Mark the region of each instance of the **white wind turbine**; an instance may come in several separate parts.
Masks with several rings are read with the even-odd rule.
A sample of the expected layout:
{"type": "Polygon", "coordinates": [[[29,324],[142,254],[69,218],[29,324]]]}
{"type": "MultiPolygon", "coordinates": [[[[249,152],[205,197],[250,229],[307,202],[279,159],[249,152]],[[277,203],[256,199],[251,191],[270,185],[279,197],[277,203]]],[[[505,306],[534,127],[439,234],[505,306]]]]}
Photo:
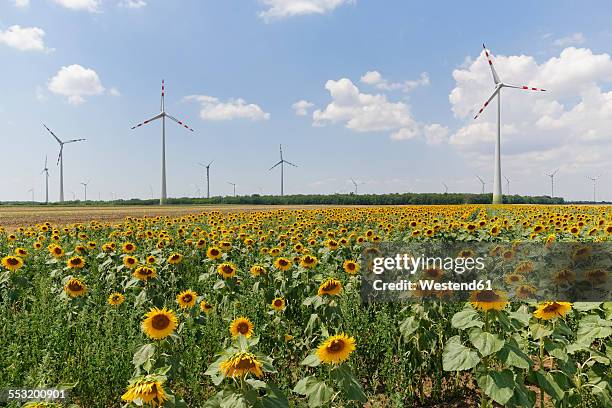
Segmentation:
{"type": "Polygon", "coordinates": [[[45,174],[45,204],[48,204],[49,200],[49,174],[49,170],[47,166],[47,155],[45,158],[45,164],[41,174],[45,174]]]}
{"type": "Polygon", "coordinates": [[[548,178],[549,176],[551,180],[551,198],[555,197],[554,196],[554,178],[557,173],[560,170],[558,169],[553,172],[554,173],[548,174],[547,173],[548,178]]]}
{"type": "Polygon", "coordinates": [[[507,183],[507,193],[505,194],[510,195],[510,179],[508,177],[504,176],[505,179],[507,183]]]}
{"type": "Polygon", "coordinates": [[[490,56],[484,44],[482,45],[491,70],[495,86],[492,94],[486,101],[483,106],[474,117],[475,120],[485,109],[493,98],[497,96],[497,135],[495,147],[495,166],[493,192],[493,204],[501,204],[502,200],[501,173],[501,154],[500,150],[501,138],[501,107],[500,97],[502,88],[512,88],[535,91],[545,91],[544,89],[526,86],[518,86],[505,83],[501,81],[494,67],[490,56]]]}
{"type": "Polygon", "coordinates": [[[162,80],[160,113],[149,119],[130,128],[133,129],[140,127],[153,121],[161,118],[162,122],[161,156],[161,186],[160,205],[165,204],[167,198],[166,181],[166,175],[165,132],[165,118],[167,117],[187,129],[193,132],[194,130],[181,121],[172,116],[165,111],[165,85],[164,80],[162,80]]]}
{"type": "Polygon", "coordinates": [[[84,189],[84,202],[87,202],[87,188],[91,180],[86,181],[88,182],[82,182],[79,184],[83,185],[84,189]]]}
{"type": "Polygon", "coordinates": [[[280,161],[270,168],[269,171],[270,171],[279,165],[281,166],[281,175],[280,180],[281,194],[279,195],[283,196],[284,194],[284,164],[286,163],[292,166],[297,167],[299,167],[298,166],[288,161],[283,159],[282,145],[278,145],[280,146],[280,161]]]}
{"type": "Polygon", "coordinates": [[[485,194],[485,184],[486,184],[485,182],[480,176],[476,175],[476,176],[480,182],[481,184],[481,194],[485,194]]]}
{"type": "Polygon", "coordinates": [[[358,186],[361,185],[365,184],[365,182],[357,182],[352,178],[351,177],[351,181],[354,186],[354,194],[357,195],[358,193],[358,186]]]}
{"type": "Polygon", "coordinates": [[[75,139],[66,141],[65,142],[59,139],[47,126],[43,124],[43,125],[56,140],[59,143],[60,147],[57,164],[59,164],[60,168],[60,191],[59,195],[60,195],[59,199],[60,203],[64,203],[64,194],[63,173],[63,149],[65,144],[68,144],[81,141],[87,140],[83,138],[79,139],[75,139]]]}
{"type": "Polygon", "coordinates": [[[31,201],[33,204],[35,200],[34,197],[34,188],[31,188],[27,191],[31,193],[31,201]]]}
{"type": "Polygon", "coordinates": [[[207,198],[210,198],[210,167],[214,160],[213,160],[207,165],[205,165],[201,163],[197,163],[201,166],[206,168],[206,172],[207,188],[207,198]]]}
{"type": "Polygon", "coordinates": [[[442,182],[442,186],[443,185],[445,189],[444,194],[447,194],[448,192],[448,185],[444,182],[442,182]]]}
{"type": "Polygon", "coordinates": [[[587,178],[593,182],[593,203],[596,203],[596,186],[597,180],[602,176],[600,175],[599,175],[595,177],[591,177],[587,176],[587,178]]]}
{"type": "Polygon", "coordinates": [[[227,183],[233,186],[233,196],[236,197],[236,183],[230,182],[228,181],[227,183]]]}

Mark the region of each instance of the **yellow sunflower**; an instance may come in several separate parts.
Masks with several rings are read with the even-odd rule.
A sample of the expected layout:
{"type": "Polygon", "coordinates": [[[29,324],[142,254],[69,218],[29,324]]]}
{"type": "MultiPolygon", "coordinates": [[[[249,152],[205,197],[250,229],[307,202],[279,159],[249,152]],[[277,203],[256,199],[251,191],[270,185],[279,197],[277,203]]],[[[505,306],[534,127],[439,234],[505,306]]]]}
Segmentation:
{"type": "Polygon", "coordinates": [[[286,271],[290,269],[292,265],[292,261],[287,258],[283,257],[278,257],[274,262],[274,266],[278,269],[284,271],[286,271]]]}
{"type": "Polygon", "coordinates": [[[253,277],[258,277],[263,274],[265,273],[265,269],[263,266],[259,265],[255,264],[257,265],[253,265],[250,269],[250,272],[253,277]]]}
{"type": "Polygon", "coordinates": [[[4,267],[8,270],[13,272],[19,269],[23,266],[24,263],[22,258],[18,256],[14,256],[10,255],[11,256],[5,256],[2,260],[1,262],[4,267]]]}
{"type": "Polygon", "coordinates": [[[355,350],[355,339],[343,333],[329,337],[317,348],[317,354],[321,362],[329,364],[339,364],[347,360],[352,352],[355,350]]]}
{"type": "Polygon", "coordinates": [[[206,252],[206,256],[210,259],[215,260],[219,259],[222,255],[222,253],[220,249],[218,247],[212,246],[213,247],[209,247],[206,252]]]}
{"type": "Polygon", "coordinates": [[[157,277],[157,273],[155,268],[148,266],[141,265],[143,266],[139,266],[133,271],[133,276],[138,279],[146,282],[149,278],[150,279],[157,277]]]}
{"type": "Polygon", "coordinates": [[[60,246],[53,244],[49,246],[49,251],[53,257],[58,258],[59,258],[63,257],[65,253],[63,249],[60,246]]]}
{"type": "Polygon", "coordinates": [[[108,299],[108,302],[110,305],[117,306],[123,303],[125,299],[125,296],[122,294],[117,292],[112,294],[111,294],[108,299]]]}
{"type": "Polygon", "coordinates": [[[358,274],[360,269],[360,265],[353,260],[345,260],[343,263],[343,268],[346,273],[350,275],[354,275],[358,274]]]}
{"type": "Polygon", "coordinates": [[[244,317],[238,317],[231,322],[230,327],[230,332],[233,337],[236,337],[243,334],[246,338],[250,338],[254,331],[254,326],[248,318],[244,317]]]}
{"type": "Polygon", "coordinates": [[[318,263],[318,259],[314,256],[307,254],[301,258],[300,263],[301,266],[308,269],[313,269],[318,263]]]}
{"type": "Polygon", "coordinates": [[[168,257],[167,262],[172,265],[174,265],[178,264],[182,261],[183,257],[183,255],[179,253],[173,253],[168,257]]]}
{"type": "Polygon", "coordinates": [[[501,310],[505,308],[508,302],[506,297],[504,293],[500,291],[490,290],[483,290],[481,291],[475,291],[471,293],[470,298],[470,302],[474,308],[485,312],[491,310],[501,310]]]}
{"type": "Polygon", "coordinates": [[[154,407],[162,407],[168,398],[160,381],[153,378],[144,377],[131,383],[128,388],[128,390],[121,396],[122,400],[129,402],[135,402],[137,405],[148,404],[154,407]]]}
{"type": "Polygon", "coordinates": [[[283,298],[279,297],[272,299],[271,306],[272,308],[277,311],[281,311],[285,308],[286,304],[285,300],[283,298]]]}
{"type": "Polygon", "coordinates": [[[138,264],[138,260],[135,257],[128,255],[123,258],[123,263],[126,268],[131,269],[135,268],[138,264]]]}
{"type": "Polygon", "coordinates": [[[537,307],[533,314],[536,318],[544,320],[548,320],[559,317],[563,317],[572,309],[572,304],[568,302],[547,301],[537,307]]]}
{"type": "Polygon", "coordinates": [[[233,263],[229,262],[228,262],[218,265],[217,270],[218,274],[222,276],[225,279],[229,279],[235,276],[236,274],[236,267],[233,263]]]}
{"type": "Polygon", "coordinates": [[[520,299],[531,299],[535,297],[537,292],[537,289],[532,285],[528,285],[522,284],[518,286],[517,286],[515,290],[516,297],[520,299]]]}
{"type": "Polygon", "coordinates": [[[76,298],[74,297],[84,296],[87,290],[86,286],[83,282],[76,278],[71,278],[64,286],[64,291],[71,297],[76,298]]]}
{"type": "Polygon", "coordinates": [[[79,256],[74,256],[67,261],[67,264],[68,268],[73,269],[82,269],[85,265],[85,261],[83,257],[79,256]]]}
{"type": "Polygon", "coordinates": [[[264,365],[258,360],[254,354],[242,351],[243,352],[237,352],[226,360],[222,361],[219,366],[225,377],[235,378],[236,377],[243,378],[250,374],[252,374],[257,377],[263,377],[262,366],[264,365]]]}
{"type": "Polygon", "coordinates": [[[173,333],[177,326],[178,320],[174,312],[165,308],[161,309],[154,307],[145,315],[145,318],[142,322],[142,329],[150,338],[158,340],[164,339],[173,333]]]}
{"type": "Polygon", "coordinates": [[[16,248],[14,252],[15,255],[24,258],[26,258],[28,254],[27,250],[23,248],[19,247],[20,248],[16,248]]]}
{"type": "Polygon", "coordinates": [[[187,308],[191,308],[195,305],[197,297],[197,293],[189,289],[186,290],[177,295],[176,300],[181,308],[183,309],[187,308]]]}
{"type": "Polygon", "coordinates": [[[137,249],[136,245],[130,242],[127,242],[122,245],[122,251],[125,253],[132,253],[137,249]]]}
{"type": "Polygon", "coordinates": [[[208,314],[213,310],[214,306],[206,301],[207,300],[202,300],[200,303],[200,310],[205,313],[208,314]]]}
{"type": "Polygon", "coordinates": [[[318,291],[318,295],[322,296],[325,295],[337,295],[342,291],[342,286],[341,282],[337,280],[332,278],[328,278],[327,280],[322,283],[319,287],[318,291]]]}

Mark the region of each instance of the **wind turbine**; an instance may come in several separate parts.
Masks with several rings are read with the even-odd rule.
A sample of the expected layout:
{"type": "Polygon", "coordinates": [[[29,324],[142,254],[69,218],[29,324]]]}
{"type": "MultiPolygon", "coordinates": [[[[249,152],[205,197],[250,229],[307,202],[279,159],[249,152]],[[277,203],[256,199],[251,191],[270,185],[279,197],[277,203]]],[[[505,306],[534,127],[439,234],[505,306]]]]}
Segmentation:
{"type": "Polygon", "coordinates": [[[172,116],[165,111],[165,84],[163,79],[162,81],[161,94],[160,113],[149,119],[132,127],[131,130],[142,126],[161,118],[162,122],[161,156],[161,186],[160,205],[164,205],[167,198],[166,183],[166,169],[165,138],[165,119],[167,117],[185,128],[193,132],[194,130],[181,121],[172,116]]]}
{"type": "Polygon", "coordinates": [[[352,178],[350,179],[352,183],[353,184],[355,189],[354,194],[357,195],[358,193],[358,186],[361,185],[365,184],[364,182],[360,182],[358,183],[353,179],[352,178]]]}
{"type": "Polygon", "coordinates": [[[233,196],[236,197],[236,183],[233,183],[228,181],[227,183],[233,186],[233,196]]]}
{"type": "Polygon", "coordinates": [[[551,180],[551,198],[555,197],[554,196],[554,177],[557,173],[560,170],[558,169],[551,173],[552,174],[547,174],[548,178],[549,176],[551,180]]]}
{"type": "Polygon", "coordinates": [[[482,185],[481,188],[481,194],[485,194],[485,182],[480,176],[476,175],[476,176],[482,185]]]}
{"type": "Polygon", "coordinates": [[[500,204],[502,201],[501,174],[501,154],[500,150],[501,138],[501,104],[500,97],[502,88],[513,88],[534,91],[545,91],[544,89],[526,86],[518,86],[504,83],[500,79],[495,69],[491,58],[484,44],[482,45],[489,64],[495,85],[493,93],[491,95],[486,101],[483,106],[474,117],[475,120],[485,109],[493,98],[497,96],[497,135],[495,147],[495,166],[493,192],[493,204],[500,204]]]}
{"type": "Polygon", "coordinates": [[[88,180],[86,183],[84,182],[79,183],[84,186],[84,200],[86,203],[87,199],[87,190],[88,184],[89,184],[91,180],[88,180]]]}
{"type": "Polygon", "coordinates": [[[504,176],[505,179],[507,183],[507,195],[510,195],[510,179],[508,177],[504,176]]]}
{"type": "Polygon", "coordinates": [[[299,167],[298,166],[288,161],[283,159],[282,145],[278,145],[280,146],[280,161],[270,168],[269,171],[270,171],[279,165],[281,166],[281,176],[280,180],[281,192],[281,196],[285,195],[284,194],[284,164],[286,163],[292,166],[297,167],[299,167]]]}
{"type": "Polygon", "coordinates": [[[600,175],[599,175],[595,177],[588,177],[587,175],[587,178],[593,182],[593,203],[596,203],[596,184],[597,180],[602,176],[600,175]]]}
{"type": "Polygon", "coordinates": [[[64,195],[63,172],[63,149],[65,144],[68,144],[81,141],[87,140],[83,138],[79,139],[75,139],[66,141],[65,142],[59,139],[47,126],[43,124],[43,125],[56,140],[60,146],[60,149],[57,162],[60,166],[60,195],[59,199],[60,203],[64,203],[64,195]]]}
{"type": "Polygon", "coordinates": [[[207,198],[210,198],[210,171],[210,167],[214,160],[213,160],[207,165],[205,165],[201,163],[197,163],[201,166],[206,168],[206,172],[207,188],[207,198]]]}
{"type": "Polygon", "coordinates": [[[47,155],[45,158],[45,164],[41,174],[45,173],[45,204],[48,204],[49,198],[49,174],[49,170],[47,166],[47,155]]]}
{"type": "Polygon", "coordinates": [[[34,188],[31,188],[27,191],[31,193],[31,202],[34,203],[34,188]]]}
{"type": "Polygon", "coordinates": [[[444,194],[447,194],[448,192],[448,187],[446,183],[444,182],[442,182],[442,186],[443,185],[445,189],[444,194]]]}

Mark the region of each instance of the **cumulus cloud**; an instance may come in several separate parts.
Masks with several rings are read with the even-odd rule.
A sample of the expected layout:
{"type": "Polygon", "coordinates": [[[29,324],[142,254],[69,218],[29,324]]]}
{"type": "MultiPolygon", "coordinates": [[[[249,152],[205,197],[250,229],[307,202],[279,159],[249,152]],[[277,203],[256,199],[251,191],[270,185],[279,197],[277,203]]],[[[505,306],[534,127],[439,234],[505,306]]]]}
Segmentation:
{"type": "Polygon", "coordinates": [[[18,25],[13,25],[4,31],[0,31],[0,44],[3,44],[21,51],[43,51],[47,50],[44,43],[44,39],[45,33],[43,29],[36,27],[22,27],[18,25]]]}
{"type": "Polygon", "coordinates": [[[48,88],[53,93],[68,97],[69,104],[79,104],[85,101],[84,96],[88,96],[99,95],[103,93],[105,89],[102,84],[97,73],[92,69],[85,68],[80,65],[76,64],[62,67],[54,77],[49,81],[48,88]]]}
{"type": "Polygon", "coordinates": [[[577,32],[570,35],[563,37],[557,39],[553,41],[553,44],[558,47],[565,47],[584,44],[586,42],[586,38],[583,33],[577,32]]]}
{"type": "Polygon", "coordinates": [[[354,0],[259,0],[267,8],[259,13],[260,17],[267,21],[295,16],[313,14],[324,14],[332,11],[338,7],[345,4],[354,3],[354,0]]]}
{"type": "Polygon", "coordinates": [[[147,5],[146,1],[142,0],[123,0],[118,4],[122,7],[134,9],[136,9],[144,7],[147,5]]]}
{"type": "MultiPolygon", "coordinates": [[[[612,92],[602,91],[602,87],[612,82],[612,61],[609,54],[594,54],[590,49],[567,47],[559,55],[539,63],[530,55],[494,56],[494,64],[501,79],[506,83],[546,88],[548,92],[536,92],[504,88],[501,95],[502,135],[502,162],[505,168],[515,174],[542,173],[558,167],[567,172],[581,173],[596,172],[600,169],[612,166],[612,136],[609,131],[612,124],[612,92]]],[[[453,113],[464,122],[449,138],[449,142],[476,166],[491,167],[493,158],[492,154],[497,127],[495,102],[491,103],[480,118],[474,121],[472,115],[493,91],[493,81],[485,56],[482,52],[469,66],[457,69],[453,73],[456,84],[449,96],[453,113]]]]}
{"type": "Polygon", "coordinates": [[[119,90],[115,87],[111,87],[108,92],[110,96],[121,96],[121,94],[119,90]]]}
{"type": "Polygon", "coordinates": [[[29,6],[30,5],[30,1],[28,0],[14,0],[14,3],[16,7],[24,8],[29,6]]]}
{"type": "Polygon", "coordinates": [[[99,12],[100,0],[54,0],[54,2],[63,7],[73,10],[82,10],[90,12],[99,12]]]}
{"type": "Polygon", "coordinates": [[[297,116],[306,116],[309,114],[309,110],[313,107],[314,107],[314,104],[305,100],[301,100],[297,102],[295,102],[292,106],[292,108],[297,116]]]}
{"type": "Polygon", "coordinates": [[[384,78],[382,76],[378,71],[368,71],[361,77],[360,81],[365,84],[373,86],[381,90],[387,90],[387,91],[400,89],[404,92],[409,92],[419,86],[429,85],[430,82],[429,77],[427,72],[423,72],[417,80],[408,80],[401,82],[391,82],[384,78]]]}
{"type": "Polygon", "coordinates": [[[237,119],[249,119],[253,121],[266,120],[270,119],[270,114],[263,111],[261,107],[255,104],[247,103],[243,98],[230,99],[224,102],[215,97],[204,95],[192,95],[185,97],[185,100],[198,102],[201,106],[200,111],[200,116],[203,120],[216,121],[221,121],[237,119]]]}

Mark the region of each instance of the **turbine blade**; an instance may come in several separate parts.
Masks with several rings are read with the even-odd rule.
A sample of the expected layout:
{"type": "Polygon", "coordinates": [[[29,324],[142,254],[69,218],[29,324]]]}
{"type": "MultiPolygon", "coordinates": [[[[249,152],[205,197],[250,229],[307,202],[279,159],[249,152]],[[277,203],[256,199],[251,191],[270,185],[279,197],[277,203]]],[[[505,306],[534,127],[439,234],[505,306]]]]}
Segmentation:
{"type": "Polygon", "coordinates": [[[165,105],[164,101],[165,97],[165,82],[163,78],[162,80],[161,91],[160,110],[162,112],[164,111],[165,105]]]}
{"type": "Polygon", "coordinates": [[[81,139],[77,139],[69,140],[63,143],[65,144],[77,142],[81,141],[85,141],[87,139],[82,138],[81,139]]]}
{"type": "Polygon", "coordinates": [[[496,88],[494,92],[492,94],[486,101],[483,106],[474,117],[476,120],[488,105],[493,98],[499,93],[500,88],[496,88]]]}
{"type": "Polygon", "coordinates": [[[195,131],[186,124],[172,116],[168,114],[165,115],[170,118],[170,119],[174,121],[185,128],[193,132],[195,131]]]}
{"type": "Polygon", "coordinates": [[[47,163],[48,157],[46,154],[45,159],[45,166],[44,166],[46,170],[47,166],[47,163]]]}
{"type": "Polygon", "coordinates": [[[59,153],[58,158],[56,165],[59,165],[60,161],[62,157],[63,147],[63,145],[61,145],[59,153]]]}
{"type": "Polygon", "coordinates": [[[515,85],[507,84],[503,84],[504,87],[506,87],[518,89],[533,91],[547,91],[544,89],[535,87],[531,87],[524,85],[519,86],[515,85]]]}
{"type": "Polygon", "coordinates": [[[284,162],[292,166],[297,167],[298,167],[298,166],[286,160],[284,160],[284,162]]]}
{"type": "Polygon", "coordinates": [[[62,141],[47,127],[44,123],[43,125],[52,136],[56,139],[58,143],[62,144],[62,141]]]}
{"type": "Polygon", "coordinates": [[[284,161],[280,161],[277,163],[268,170],[270,171],[282,163],[284,161]]]}
{"type": "Polygon", "coordinates": [[[161,113],[147,120],[132,127],[131,128],[132,130],[138,127],[140,127],[149,123],[162,117],[164,115],[161,113]]]}
{"type": "Polygon", "coordinates": [[[486,48],[485,44],[483,44],[483,48],[490,67],[494,81],[496,85],[500,83],[501,81],[494,67],[491,56],[486,48]]]}
{"type": "Polygon", "coordinates": [[[209,166],[205,166],[207,167],[211,166],[214,161],[213,159],[208,165],[209,166]]]}

